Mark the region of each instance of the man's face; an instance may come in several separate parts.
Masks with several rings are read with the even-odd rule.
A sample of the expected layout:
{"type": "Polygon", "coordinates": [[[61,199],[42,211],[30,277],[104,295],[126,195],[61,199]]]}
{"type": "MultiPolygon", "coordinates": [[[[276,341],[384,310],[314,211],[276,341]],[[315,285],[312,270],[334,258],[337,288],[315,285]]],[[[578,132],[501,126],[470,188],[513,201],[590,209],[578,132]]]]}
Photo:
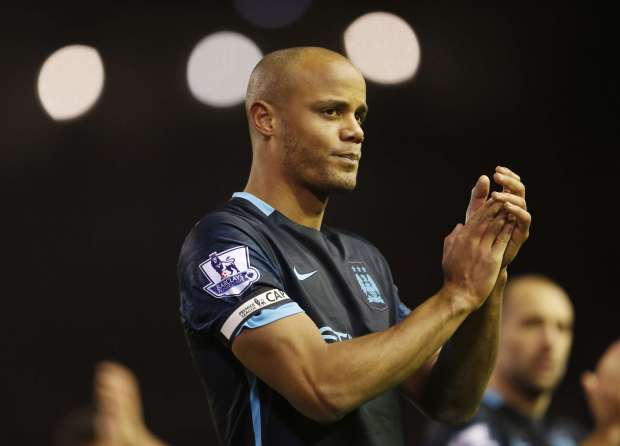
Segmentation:
{"type": "Polygon", "coordinates": [[[512,286],[502,322],[499,350],[496,368],[496,372],[501,374],[503,380],[523,391],[536,394],[553,390],[558,384],[564,374],[572,340],[573,309],[570,302],[562,290],[548,283],[537,280],[524,280],[512,286]]]}
{"type": "Polygon", "coordinates": [[[361,126],[367,111],[365,81],[359,72],[347,61],[335,59],[327,60],[317,58],[303,61],[295,70],[294,75],[295,81],[285,104],[278,110],[282,126],[281,138],[283,172],[291,181],[316,193],[325,194],[336,191],[349,191],[355,188],[359,160],[361,156],[361,145],[364,136],[361,126]]]}

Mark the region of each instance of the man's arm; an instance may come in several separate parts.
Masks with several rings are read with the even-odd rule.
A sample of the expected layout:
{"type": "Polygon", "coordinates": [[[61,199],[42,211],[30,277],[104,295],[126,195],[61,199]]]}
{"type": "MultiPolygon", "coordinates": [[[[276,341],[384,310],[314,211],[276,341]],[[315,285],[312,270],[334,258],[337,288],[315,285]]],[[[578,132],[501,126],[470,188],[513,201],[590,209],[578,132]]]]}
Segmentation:
{"type": "Polygon", "coordinates": [[[497,351],[502,296],[507,277],[506,269],[503,269],[490,296],[480,309],[470,315],[443,348],[438,351],[400,385],[400,390],[407,399],[432,418],[439,421],[454,423],[464,421],[475,413],[495,362],[497,351]],[[441,355],[441,363],[435,368],[441,355]],[[455,369],[445,369],[451,366],[455,369]]]}
{"type": "Polygon", "coordinates": [[[418,407],[434,419],[454,423],[464,422],[475,414],[493,369],[497,352],[502,298],[507,276],[507,269],[502,269],[495,286],[489,297],[479,309],[468,316],[445,345],[432,368],[428,373],[424,385],[416,389],[419,393],[413,397],[418,407]]]}
{"type": "Polygon", "coordinates": [[[514,226],[501,211],[504,203],[488,200],[464,226],[459,224],[445,240],[443,261],[444,285],[441,290],[418,307],[402,321],[388,330],[337,343],[325,344],[316,326],[305,314],[291,316],[256,329],[245,329],[233,342],[232,349],[237,358],[263,381],[282,395],[303,414],[317,421],[327,422],[336,420],[365,402],[402,382],[422,365],[450,338],[465,319],[483,304],[496,282],[501,266],[501,261],[514,226]]]}
{"type": "MultiPolygon", "coordinates": [[[[493,192],[493,199],[512,205],[513,215],[516,223],[502,261],[502,269],[491,294],[482,306],[467,318],[444,347],[439,355],[406,380],[401,387],[401,391],[422,409],[434,418],[456,422],[463,422],[474,414],[490,377],[496,359],[503,292],[507,279],[507,266],[516,256],[519,249],[528,237],[531,218],[527,210],[525,199],[525,188],[519,176],[506,167],[497,166],[494,181],[503,188],[501,193],[493,192]]],[[[485,176],[481,176],[472,190],[470,202],[466,214],[466,222],[487,201],[490,190],[490,180],[485,176]]]]}

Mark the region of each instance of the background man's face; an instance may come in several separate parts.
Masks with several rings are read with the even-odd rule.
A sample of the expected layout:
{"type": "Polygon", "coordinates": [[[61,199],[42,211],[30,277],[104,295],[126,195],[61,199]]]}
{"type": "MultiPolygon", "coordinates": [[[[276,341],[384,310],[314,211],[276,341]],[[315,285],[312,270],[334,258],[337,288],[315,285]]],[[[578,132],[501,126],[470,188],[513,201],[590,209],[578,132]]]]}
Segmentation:
{"type": "Polygon", "coordinates": [[[345,60],[315,61],[302,61],[303,66],[296,70],[296,80],[288,99],[281,112],[283,123],[283,161],[284,172],[294,181],[316,192],[327,193],[334,191],[349,191],[355,187],[363,134],[360,123],[365,114],[366,104],[366,94],[365,81],[358,71],[345,60]]]}
{"type": "Polygon", "coordinates": [[[523,391],[537,393],[554,390],[564,374],[572,340],[573,309],[570,302],[562,290],[548,283],[537,280],[525,280],[514,285],[506,302],[500,340],[500,344],[496,370],[507,382],[523,391]]]}

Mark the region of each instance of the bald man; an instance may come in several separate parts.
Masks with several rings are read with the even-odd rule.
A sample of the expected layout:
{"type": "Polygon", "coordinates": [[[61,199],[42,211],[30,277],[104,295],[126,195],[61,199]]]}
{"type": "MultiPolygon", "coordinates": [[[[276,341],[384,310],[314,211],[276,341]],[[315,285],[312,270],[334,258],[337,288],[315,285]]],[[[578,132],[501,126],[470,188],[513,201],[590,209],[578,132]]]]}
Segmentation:
{"type": "Polygon", "coordinates": [[[475,412],[494,363],[500,303],[507,274],[506,269],[529,234],[530,215],[525,208],[525,191],[519,177],[507,168],[497,167],[493,180],[503,189],[489,197],[490,179],[481,175],[473,190],[464,225],[459,223],[445,240],[443,257],[444,285],[413,312],[401,303],[387,262],[372,244],[357,235],[321,224],[330,194],[354,190],[364,134],[362,127],[367,111],[365,78],[344,56],[322,48],[304,47],[277,51],[266,56],[252,71],[245,102],[253,156],[248,184],[222,208],[207,215],[192,229],[182,248],[178,265],[181,300],[181,315],[194,360],[203,379],[219,441],[227,445],[403,445],[397,396],[400,391],[431,417],[460,422],[475,412]]]}
{"type": "Polygon", "coordinates": [[[620,346],[620,341],[604,355],[596,372],[584,374],[584,385],[597,425],[596,430],[587,437],[581,427],[570,420],[546,416],[554,392],[565,373],[573,336],[573,307],[567,294],[558,284],[541,275],[523,275],[509,281],[506,287],[497,362],[481,407],[477,415],[469,423],[458,428],[433,427],[427,445],[472,446],[575,446],[579,444],[591,446],[620,446],[620,346]]]}

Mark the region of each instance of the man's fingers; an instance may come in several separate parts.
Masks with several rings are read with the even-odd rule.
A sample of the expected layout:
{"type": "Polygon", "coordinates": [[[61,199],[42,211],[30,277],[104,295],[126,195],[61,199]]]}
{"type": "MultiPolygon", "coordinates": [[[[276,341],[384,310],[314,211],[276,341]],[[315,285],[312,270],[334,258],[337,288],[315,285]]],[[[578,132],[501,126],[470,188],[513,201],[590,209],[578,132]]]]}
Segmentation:
{"type": "Polygon", "coordinates": [[[104,415],[117,419],[124,418],[135,420],[141,420],[142,416],[142,412],[140,394],[137,380],[132,372],[128,368],[121,364],[110,361],[105,361],[97,364],[95,375],[95,392],[98,410],[104,415]]]}
{"type": "Polygon", "coordinates": [[[480,221],[489,220],[493,218],[503,207],[504,203],[491,199],[489,199],[474,213],[470,216],[470,220],[466,225],[470,226],[480,221]]]}
{"type": "Polygon", "coordinates": [[[582,373],[581,379],[581,383],[583,388],[586,394],[591,395],[594,391],[596,387],[597,383],[596,375],[589,371],[582,373]]]}
{"type": "Polygon", "coordinates": [[[527,210],[527,205],[525,199],[521,197],[514,194],[502,192],[494,192],[491,194],[491,198],[497,201],[506,202],[510,202],[510,203],[527,210]]]}
{"type": "Polygon", "coordinates": [[[512,233],[515,227],[515,222],[507,222],[501,229],[494,241],[491,247],[492,254],[498,258],[501,259],[512,236],[512,233]]]}
{"type": "Polygon", "coordinates": [[[472,214],[476,212],[486,201],[490,190],[490,179],[486,175],[482,175],[478,179],[471,192],[470,201],[467,208],[466,213],[466,222],[468,221],[472,214]]]}
{"type": "Polygon", "coordinates": [[[471,235],[479,240],[480,240],[490,224],[503,207],[504,203],[492,200],[488,200],[483,207],[476,212],[471,218],[467,225],[471,235]]]}
{"type": "Polygon", "coordinates": [[[526,210],[520,207],[514,205],[508,202],[503,203],[503,208],[510,213],[516,217],[516,223],[520,229],[526,229],[525,234],[529,236],[529,227],[531,224],[531,214],[526,210]]]}
{"type": "Polygon", "coordinates": [[[124,391],[131,394],[134,393],[138,394],[139,393],[137,380],[132,372],[125,366],[119,363],[111,361],[102,361],[97,365],[96,372],[96,381],[101,384],[113,387],[120,391],[124,391]]]}
{"type": "Polygon", "coordinates": [[[500,212],[499,214],[494,217],[488,225],[482,237],[481,241],[481,245],[486,248],[490,249],[506,224],[509,223],[507,219],[508,214],[504,212],[500,212]]]}
{"type": "Polygon", "coordinates": [[[497,166],[495,170],[500,173],[506,175],[511,176],[516,179],[520,181],[521,179],[519,175],[518,175],[508,168],[503,166],[497,166]]]}
{"type": "Polygon", "coordinates": [[[494,181],[499,185],[503,187],[503,192],[510,192],[517,195],[521,197],[525,197],[525,187],[523,183],[519,180],[512,176],[497,172],[493,176],[494,181]]]}
{"type": "Polygon", "coordinates": [[[480,199],[486,199],[488,195],[490,188],[490,179],[485,175],[480,176],[471,192],[471,198],[480,199]]]}

